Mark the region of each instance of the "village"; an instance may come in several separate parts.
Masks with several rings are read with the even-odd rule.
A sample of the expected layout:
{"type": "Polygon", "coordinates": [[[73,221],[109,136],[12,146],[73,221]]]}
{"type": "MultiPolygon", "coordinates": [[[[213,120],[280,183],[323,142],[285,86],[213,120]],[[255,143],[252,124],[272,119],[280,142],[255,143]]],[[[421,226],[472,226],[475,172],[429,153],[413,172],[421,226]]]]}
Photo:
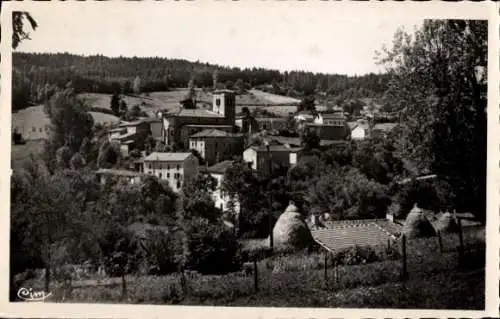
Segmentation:
{"type": "Polygon", "coordinates": [[[232,67],[172,58],[13,52],[12,92],[10,301],[24,301],[25,286],[48,295],[46,302],[101,302],[227,306],[484,309],[486,242],[486,151],[486,57],[484,23],[425,20],[416,34],[421,37],[441,37],[448,32],[458,32],[456,39],[440,38],[449,57],[445,68],[439,65],[444,62],[421,42],[405,43],[387,52],[385,71],[361,75],[232,67]],[[464,52],[482,56],[472,65],[453,49],[463,43],[470,45],[464,52]],[[445,69],[461,86],[442,80],[445,69]],[[394,57],[402,55],[417,66],[407,65],[394,57]]]}

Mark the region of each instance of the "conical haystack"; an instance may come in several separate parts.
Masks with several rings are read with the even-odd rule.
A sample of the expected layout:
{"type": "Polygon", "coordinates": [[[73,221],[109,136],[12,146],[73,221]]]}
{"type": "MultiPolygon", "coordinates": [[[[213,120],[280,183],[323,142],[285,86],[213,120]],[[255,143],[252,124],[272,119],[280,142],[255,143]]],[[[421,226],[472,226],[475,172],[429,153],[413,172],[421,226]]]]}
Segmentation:
{"type": "Polygon", "coordinates": [[[300,213],[297,207],[291,202],[283,214],[281,214],[276,223],[273,230],[273,234],[274,246],[279,249],[300,249],[308,247],[313,241],[311,233],[305,221],[305,219],[300,213]]]}
{"type": "Polygon", "coordinates": [[[437,223],[436,224],[436,229],[441,232],[444,233],[456,233],[459,231],[458,224],[456,219],[451,213],[447,212],[445,212],[439,219],[437,223]]]}
{"type": "Polygon", "coordinates": [[[408,238],[423,237],[429,237],[437,235],[434,228],[427,218],[425,216],[423,211],[415,205],[414,206],[408,215],[405,221],[403,228],[403,232],[408,238]]]}

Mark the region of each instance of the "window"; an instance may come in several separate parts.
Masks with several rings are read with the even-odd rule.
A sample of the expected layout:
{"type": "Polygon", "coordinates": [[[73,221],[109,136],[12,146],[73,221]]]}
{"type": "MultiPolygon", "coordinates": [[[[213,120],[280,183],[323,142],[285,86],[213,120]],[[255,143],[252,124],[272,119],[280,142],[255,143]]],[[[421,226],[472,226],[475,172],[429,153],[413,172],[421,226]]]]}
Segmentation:
{"type": "Polygon", "coordinates": [[[167,164],[167,169],[170,170],[170,166],[171,165],[167,164]]]}
{"type": "Polygon", "coordinates": [[[216,105],[218,108],[221,104],[221,102],[220,98],[217,98],[215,102],[216,102],[216,105]]]}
{"type": "Polygon", "coordinates": [[[180,170],[180,167],[181,166],[177,165],[177,170],[180,170]]]}
{"type": "Polygon", "coordinates": [[[170,173],[167,173],[167,178],[170,178],[170,173]]]}
{"type": "Polygon", "coordinates": [[[43,132],[43,128],[41,126],[39,129],[39,132],[43,132]]]}
{"type": "Polygon", "coordinates": [[[158,176],[160,180],[161,178],[162,180],[162,173],[160,172],[158,176]]]}
{"type": "Polygon", "coordinates": [[[177,188],[180,188],[181,186],[181,184],[179,180],[177,183],[177,188]]]}
{"type": "Polygon", "coordinates": [[[32,131],[35,132],[36,132],[36,127],[32,127],[32,131]]]}

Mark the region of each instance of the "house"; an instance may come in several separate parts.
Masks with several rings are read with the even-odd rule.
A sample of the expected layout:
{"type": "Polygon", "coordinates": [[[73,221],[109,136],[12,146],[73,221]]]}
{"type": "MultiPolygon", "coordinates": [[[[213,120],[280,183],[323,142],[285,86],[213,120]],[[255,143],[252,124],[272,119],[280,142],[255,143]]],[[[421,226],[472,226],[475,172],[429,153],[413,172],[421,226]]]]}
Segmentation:
{"type": "Polygon", "coordinates": [[[214,201],[216,207],[220,209],[224,212],[227,211],[231,212],[234,217],[236,217],[240,210],[240,206],[239,201],[234,198],[231,202],[231,198],[227,195],[223,195],[221,191],[221,187],[225,172],[232,166],[233,162],[234,161],[228,160],[217,163],[214,165],[207,168],[207,173],[217,180],[217,186],[215,191],[211,194],[214,201]]]}
{"type": "Polygon", "coordinates": [[[135,148],[142,149],[144,146],[147,136],[151,134],[151,122],[148,120],[137,120],[139,121],[128,122],[124,122],[120,123],[118,127],[108,131],[108,137],[110,141],[117,141],[120,145],[120,149],[122,156],[127,157],[130,151],[135,148]]]}
{"type": "Polygon", "coordinates": [[[309,123],[305,123],[305,129],[315,131],[318,136],[319,136],[321,140],[347,140],[350,132],[348,127],[344,121],[342,125],[334,124],[327,124],[309,123]]]}
{"type": "Polygon", "coordinates": [[[197,150],[208,165],[213,165],[218,162],[230,159],[236,155],[241,155],[244,148],[244,138],[243,134],[235,134],[215,129],[208,129],[194,134],[190,137],[189,148],[197,150]]]}
{"type": "Polygon", "coordinates": [[[182,108],[177,112],[163,115],[162,124],[162,139],[166,145],[176,145],[181,146],[186,149],[189,147],[189,136],[201,131],[209,128],[232,132],[235,124],[235,92],[228,90],[218,90],[213,93],[213,98],[212,109],[186,109],[182,108]]]}
{"type": "Polygon", "coordinates": [[[368,138],[369,134],[369,126],[370,125],[361,123],[361,124],[358,123],[351,131],[351,139],[356,140],[362,140],[366,138],[368,138]]]}
{"type": "Polygon", "coordinates": [[[346,119],[343,113],[341,112],[338,112],[334,113],[321,113],[315,118],[314,123],[318,124],[331,125],[335,126],[344,127],[346,124],[346,119]]]}
{"type": "Polygon", "coordinates": [[[190,152],[181,153],[161,152],[153,152],[143,159],[143,164],[142,171],[144,174],[157,176],[156,177],[161,180],[166,180],[172,189],[177,192],[181,190],[183,183],[190,179],[195,177],[198,173],[199,165],[198,159],[190,152]]]}
{"type": "Polygon", "coordinates": [[[296,164],[302,154],[302,147],[288,147],[284,145],[270,145],[269,149],[264,146],[252,146],[246,149],[243,153],[243,160],[246,162],[251,164],[252,169],[264,172],[269,172],[269,164],[271,163],[276,164],[282,167],[289,167],[296,164]]]}
{"type": "Polygon", "coordinates": [[[100,169],[96,171],[96,174],[100,180],[101,183],[104,184],[111,179],[116,179],[120,180],[125,181],[131,184],[136,184],[140,182],[145,175],[139,172],[120,169],[100,169]]]}

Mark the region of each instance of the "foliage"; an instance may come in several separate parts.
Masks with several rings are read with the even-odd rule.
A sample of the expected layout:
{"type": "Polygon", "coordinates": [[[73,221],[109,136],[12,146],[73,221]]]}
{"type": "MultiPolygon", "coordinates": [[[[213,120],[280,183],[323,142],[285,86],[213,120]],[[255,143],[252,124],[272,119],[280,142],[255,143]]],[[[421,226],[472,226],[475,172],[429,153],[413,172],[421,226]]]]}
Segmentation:
{"type": "Polygon", "coordinates": [[[63,146],[67,146],[71,152],[70,156],[79,150],[85,138],[90,139],[93,132],[92,130],[94,123],[92,116],[87,111],[87,106],[76,97],[73,90],[68,89],[55,92],[44,107],[44,110],[50,119],[51,123],[51,132],[47,142],[44,156],[49,167],[53,167],[56,150],[63,146]]]}
{"type": "Polygon", "coordinates": [[[486,159],[484,155],[486,148],[486,114],[487,21],[465,20],[427,20],[413,37],[401,31],[396,34],[393,49],[385,51],[385,55],[379,62],[387,64],[391,81],[386,95],[392,102],[394,109],[400,113],[406,125],[405,133],[399,148],[406,157],[419,164],[419,168],[438,173],[440,177],[449,183],[455,194],[453,205],[460,211],[470,211],[484,222],[486,214],[486,159]]]}
{"type": "Polygon", "coordinates": [[[106,229],[99,241],[99,245],[104,261],[106,272],[110,277],[123,276],[137,270],[141,255],[138,243],[131,232],[121,227],[116,227],[116,225],[110,225],[110,227],[106,229]]]}
{"type": "Polygon", "coordinates": [[[78,152],[76,152],[71,158],[69,162],[71,169],[76,170],[83,168],[85,165],[85,161],[82,155],[78,152]]]}
{"type": "Polygon", "coordinates": [[[12,49],[16,49],[21,42],[25,40],[30,40],[30,34],[24,29],[25,23],[24,19],[28,20],[30,26],[34,31],[38,27],[37,23],[30,13],[25,11],[12,11],[12,25],[13,29],[12,40],[12,49]]]}
{"type": "Polygon", "coordinates": [[[56,165],[57,167],[62,169],[66,169],[70,167],[71,151],[68,146],[63,146],[56,151],[56,165]]]}
{"type": "Polygon", "coordinates": [[[110,103],[110,108],[112,111],[114,115],[119,116],[120,114],[120,99],[118,94],[116,93],[114,93],[111,98],[110,103]]]}
{"type": "Polygon", "coordinates": [[[101,145],[99,149],[99,154],[97,160],[98,167],[103,168],[110,168],[118,164],[120,160],[120,153],[116,146],[108,141],[106,139],[101,145]]]}
{"type": "Polygon", "coordinates": [[[189,243],[190,257],[188,260],[188,267],[203,274],[222,274],[239,269],[238,251],[239,249],[236,239],[231,231],[226,228],[222,222],[216,223],[212,223],[205,219],[195,218],[190,222],[189,231],[189,243]]]}
{"type": "MultiPolygon", "coordinates": [[[[215,88],[217,84],[233,82],[239,91],[241,82],[246,86],[257,87],[269,91],[264,85],[276,82],[273,90],[277,90],[282,93],[302,98],[306,92],[313,93],[315,87],[319,86],[322,91],[326,91],[333,96],[342,96],[346,98],[358,97],[362,98],[382,95],[387,86],[388,79],[386,75],[369,74],[362,76],[351,76],[332,74],[316,74],[301,71],[285,72],[260,68],[242,69],[176,59],[154,58],[129,58],[121,57],[111,58],[98,55],[85,57],[66,53],[50,54],[15,53],[13,55],[13,69],[20,72],[20,78],[27,81],[13,83],[13,89],[18,92],[25,91],[27,101],[41,102],[36,93],[49,84],[63,89],[70,80],[77,93],[85,92],[113,94],[119,91],[123,94],[132,94],[134,78],[140,77],[141,92],[165,91],[166,85],[170,88],[185,88],[193,77],[198,87],[215,88]]],[[[20,105],[21,109],[26,106],[20,105]]]]}

